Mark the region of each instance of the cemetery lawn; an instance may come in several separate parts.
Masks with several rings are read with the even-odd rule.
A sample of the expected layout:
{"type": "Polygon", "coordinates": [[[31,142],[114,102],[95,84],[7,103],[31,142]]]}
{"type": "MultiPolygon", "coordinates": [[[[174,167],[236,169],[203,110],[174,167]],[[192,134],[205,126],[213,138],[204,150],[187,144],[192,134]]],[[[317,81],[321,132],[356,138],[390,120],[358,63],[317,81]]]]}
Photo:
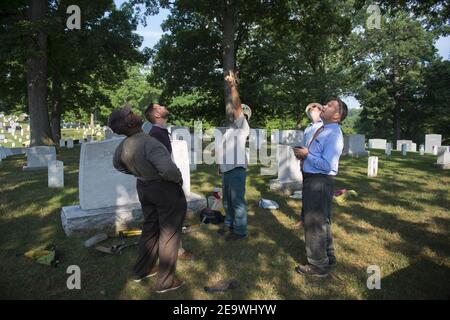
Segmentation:
{"type": "MultiPolygon", "coordinates": [[[[155,283],[154,277],[137,284],[130,280],[130,271],[136,257],[136,248],[128,248],[119,256],[105,255],[83,247],[84,237],[67,238],[62,229],[60,217],[61,206],[78,204],[78,173],[79,145],[72,149],[64,149],[56,157],[64,162],[65,174],[65,189],[47,189],[47,171],[23,172],[22,167],[26,162],[25,156],[14,156],[3,160],[0,167],[0,298],[15,299],[415,299],[450,299],[450,172],[435,167],[436,157],[409,153],[405,159],[396,151],[389,159],[381,152],[371,151],[371,155],[379,155],[379,173],[377,178],[367,178],[367,157],[355,159],[343,158],[335,187],[357,190],[359,196],[339,205],[334,203],[333,229],[338,265],[327,279],[304,278],[294,271],[296,264],[305,262],[303,230],[295,226],[302,202],[271,192],[267,182],[274,177],[259,176],[259,166],[251,166],[247,180],[247,197],[249,213],[249,238],[228,244],[216,234],[217,226],[205,225],[199,231],[183,236],[183,245],[197,257],[195,261],[178,261],[177,273],[188,282],[182,289],[160,295],[152,293],[155,283]],[[48,244],[55,244],[62,252],[61,263],[57,268],[41,265],[23,256],[25,251],[44,247],[48,244]],[[205,293],[203,287],[218,280],[235,278],[240,282],[240,287],[225,293],[205,293]],[[78,265],[81,269],[81,290],[68,290],[66,285],[68,265],[78,265]],[[381,290],[368,290],[366,285],[369,265],[378,265],[381,270],[381,290]],[[276,200],[281,209],[272,211],[260,209],[257,204],[261,197],[276,200]]],[[[221,186],[215,166],[199,165],[197,171],[192,174],[192,191],[208,195],[214,186],[221,186]]],[[[198,217],[189,217],[186,223],[198,223],[198,217]]]]}

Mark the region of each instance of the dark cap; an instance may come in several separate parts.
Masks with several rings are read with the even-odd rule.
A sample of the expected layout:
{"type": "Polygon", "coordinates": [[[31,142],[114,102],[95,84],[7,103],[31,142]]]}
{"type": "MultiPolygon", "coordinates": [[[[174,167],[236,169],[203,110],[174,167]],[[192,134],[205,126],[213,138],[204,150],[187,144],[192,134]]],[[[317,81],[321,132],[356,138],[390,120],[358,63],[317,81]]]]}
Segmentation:
{"type": "Polygon", "coordinates": [[[131,108],[127,107],[123,107],[123,108],[115,110],[111,113],[108,119],[108,127],[110,127],[113,132],[117,134],[124,134],[124,130],[128,129],[127,128],[127,117],[131,112],[132,114],[131,108]]]}

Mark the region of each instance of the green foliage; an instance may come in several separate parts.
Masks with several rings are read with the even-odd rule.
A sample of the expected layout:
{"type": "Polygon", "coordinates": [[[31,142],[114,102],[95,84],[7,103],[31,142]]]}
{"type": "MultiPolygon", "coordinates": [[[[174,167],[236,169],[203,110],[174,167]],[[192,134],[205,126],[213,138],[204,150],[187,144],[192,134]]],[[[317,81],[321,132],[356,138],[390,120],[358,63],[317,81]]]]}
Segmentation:
{"type": "MultiPolygon", "coordinates": [[[[358,126],[359,131],[370,137],[393,139],[407,138],[419,143],[423,142],[425,129],[431,119],[426,117],[424,111],[424,99],[427,89],[424,82],[424,77],[427,66],[431,65],[437,61],[436,50],[433,45],[438,33],[426,31],[421,22],[412,19],[408,13],[401,11],[390,14],[386,13],[382,19],[381,30],[374,29],[353,33],[351,40],[355,62],[351,75],[356,79],[360,79],[360,84],[356,89],[356,97],[360,102],[363,109],[361,113],[361,122],[358,126]]],[[[445,111],[441,109],[436,112],[445,111]]],[[[448,88],[443,90],[448,92],[448,88]]]]}

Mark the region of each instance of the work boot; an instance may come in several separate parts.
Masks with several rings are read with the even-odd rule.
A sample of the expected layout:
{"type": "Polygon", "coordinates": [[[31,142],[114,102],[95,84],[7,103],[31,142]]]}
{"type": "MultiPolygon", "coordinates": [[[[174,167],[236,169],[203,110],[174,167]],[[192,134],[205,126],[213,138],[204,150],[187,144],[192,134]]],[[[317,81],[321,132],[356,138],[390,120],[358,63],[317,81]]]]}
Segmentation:
{"type": "Polygon", "coordinates": [[[321,278],[326,277],[329,275],[329,271],[327,269],[323,269],[313,265],[309,264],[307,265],[300,265],[295,268],[295,271],[302,275],[312,276],[321,278]]]}
{"type": "Polygon", "coordinates": [[[232,231],[233,231],[233,227],[228,226],[224,224],[218,229],[217,233],[223,236],[232,231]]]}

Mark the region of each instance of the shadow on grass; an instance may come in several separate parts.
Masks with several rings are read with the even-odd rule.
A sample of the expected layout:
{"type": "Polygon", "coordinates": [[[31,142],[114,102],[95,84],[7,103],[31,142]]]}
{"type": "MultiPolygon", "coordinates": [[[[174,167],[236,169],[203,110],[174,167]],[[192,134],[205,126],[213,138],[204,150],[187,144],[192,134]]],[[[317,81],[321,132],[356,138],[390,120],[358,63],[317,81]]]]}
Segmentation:
{"type": "Polygon", "coordinates": [[[429,259],[423,259],[411,264],[407,267],[394,272],[387,276],[381,278],[381,289],[377,290],[368,290],[368,298],[373,299],[450,299],[450,286],[440,281],[430,281],[430,273],[433,274],[433,278],[440,279],[450,279],[450,269],[444,266],[439,265],[429,259]],[[401,289],[398,288],[401,283],[401,289]]]}

